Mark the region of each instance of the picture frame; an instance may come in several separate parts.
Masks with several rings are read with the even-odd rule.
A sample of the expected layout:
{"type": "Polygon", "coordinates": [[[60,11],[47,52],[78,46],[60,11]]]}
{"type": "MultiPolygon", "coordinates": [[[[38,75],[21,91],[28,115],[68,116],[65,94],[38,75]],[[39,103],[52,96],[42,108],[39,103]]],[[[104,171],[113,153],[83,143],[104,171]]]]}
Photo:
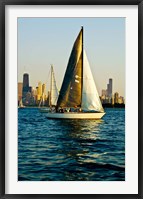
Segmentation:
{"type": "Polygon", "coordinates": [[[3,1],[1,0],[0,3],[0,55],[1,59],[0,70],[0,123],[0,198],[22,198],[24,197],[31,198],[35,197],[40,198],[64,198],[62,197],[69,198],[99,198],[103,199],[107,198],[116,199],[122,198],[120,199],[127,199],[131,198],[136,199],[136,198],[140,199],[143,198],[143,152],[142,154],[143,148],[143,137],[142,133],[143,127],[142,121],[143,107],[142,103],[143,99],[143,93],[142,95],[143,86],[143,82],[142,77],[143,73],[142,69],[143,61],[143,24],[143,0],[136,1],[138,0],[94,0],[87,1],[81,0],[75,1],[69,0],[68,2],[64,0],[42,0],[44,1],[36,0],[31,1],[25,0],[7,0],[3,1]],[[7,118],[5,113],[7,109],[6,110],[5,87],[5,79],[6,75],[5,64],[5,58],[6,54],[5,49],[5,33],[6,35],[5,28],[5,9],[6,5],[21,5],[19,6],[28,5],[130,5],[138,5],[138,86],[138,102],[139,106],[138,117],[138,194],[105,194],[107,193],[99,194],[42,194],[6,194],[5,191],[6,184],[5,175],[5,166],[6,168],[5,159],[5,152],[7,146],[5,142],[5,136],[6,126],[5,126],[7,118]]]}

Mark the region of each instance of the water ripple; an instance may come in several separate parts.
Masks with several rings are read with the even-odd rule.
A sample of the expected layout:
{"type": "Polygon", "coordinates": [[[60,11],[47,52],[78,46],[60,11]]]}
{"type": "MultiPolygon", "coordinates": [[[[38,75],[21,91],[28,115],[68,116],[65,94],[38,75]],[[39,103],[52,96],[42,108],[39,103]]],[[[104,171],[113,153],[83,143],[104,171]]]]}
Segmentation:
{"type": "Polygon", "coordinates": [[[101,120],[48,120],[45,114],[40,113],[37,108],[27,108],[18,110],[18,180],[21,181],[120,181],[125,181],[125,109],[106,109],[106,116],[101,120]]]}

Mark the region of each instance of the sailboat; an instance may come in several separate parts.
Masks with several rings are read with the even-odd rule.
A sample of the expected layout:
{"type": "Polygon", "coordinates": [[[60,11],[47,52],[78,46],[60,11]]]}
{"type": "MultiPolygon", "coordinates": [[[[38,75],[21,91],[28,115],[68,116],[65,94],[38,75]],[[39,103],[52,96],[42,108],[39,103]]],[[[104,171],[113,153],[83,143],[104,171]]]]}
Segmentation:
{"type": "Polygon", "coordinates": [[[23,106],[22,98],[19,103],[19,107],[17,108],[25,108],[24,104],[23,106]]]}
{"type": "Polygon", "coordinates": [[[58,119],[99,119],[103,117],[105,113],[100,100],[96,87],[92,74],[86,53],[83,47],[83,27],[82,27],[74,43],[68,63],[67,67],[61,88],[58,98],[55,110],[48,113],[47,114],[47,118],[58,119]]]}
{"type": "Polygon", "coordinates": [[[59,93],[57,88],[56,83],[54,72],[53,65],[51,65],[50,74],[50,90],[48,96],[49,103],[49,107],[41,107],[41,104],[44,103],[44,92],[42,95],[41,100],[39,104],[39,108],[40,112],[51,112],[52,109],[56,106],[59,93]]]}

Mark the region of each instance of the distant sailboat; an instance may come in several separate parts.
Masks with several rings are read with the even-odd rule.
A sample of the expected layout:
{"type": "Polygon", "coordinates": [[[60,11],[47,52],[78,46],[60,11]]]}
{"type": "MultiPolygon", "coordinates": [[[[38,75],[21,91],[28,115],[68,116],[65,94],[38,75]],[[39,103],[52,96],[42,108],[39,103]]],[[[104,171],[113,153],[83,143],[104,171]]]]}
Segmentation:
{"type": "Polygon", "coordinates": [[[97,90],[95,84],[88,61],[85,50],[83,48],[83,26],[74,44],[69,60],[67,67],[62,85],[59,96],[57,102],[55,111],[47,113],[47,118],[64,119],[99,119],[103,117],[105,113],[102,106],[97,90]]]}
{"type": "Polygon", "coordinates": [[[42,94],[41,100],[39,106],[40,113],[41,112],[48,112],[52,110],[52,108],[56,106],[59,93],[57,88],[56,83],[54,72],[53,66],[51,64],[50,75],[50,89],[48,97],[49,101],[49,107],[41,107],[41,104],[44,103],[44,94],[42,94]]]}
{"type": "Polygon", "coordinates": [[[24,104],[23,106],[22,98],[19,103],[19,107],[17,108],[25,108],[24,104]]]}

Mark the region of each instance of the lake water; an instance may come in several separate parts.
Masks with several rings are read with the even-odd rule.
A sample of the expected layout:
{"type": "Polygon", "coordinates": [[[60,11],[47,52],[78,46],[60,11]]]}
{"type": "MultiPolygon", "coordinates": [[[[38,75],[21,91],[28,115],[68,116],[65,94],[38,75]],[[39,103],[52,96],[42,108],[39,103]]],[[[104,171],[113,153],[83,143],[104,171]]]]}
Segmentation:
{"type": "Polygon", "coordinates": [[[38,108],[27,108],[18,110],[18,180],[21,181],[125,181],[125,109],[116,108],[118,109],[105,109],[106,115],[100,120],[50,120],[46,118],[46,113],[40,113],[38,108]]]}

